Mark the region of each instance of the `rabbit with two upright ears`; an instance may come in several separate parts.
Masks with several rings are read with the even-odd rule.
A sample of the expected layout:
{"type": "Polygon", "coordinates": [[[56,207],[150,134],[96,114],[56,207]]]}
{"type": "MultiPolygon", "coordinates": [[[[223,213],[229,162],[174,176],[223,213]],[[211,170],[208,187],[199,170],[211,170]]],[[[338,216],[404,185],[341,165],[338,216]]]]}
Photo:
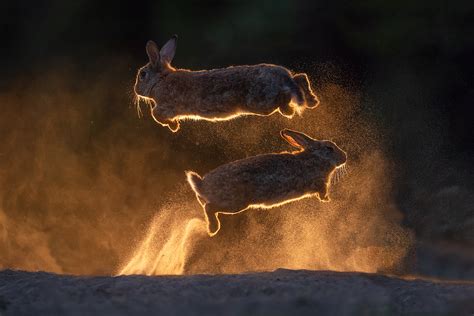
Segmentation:
{"type": "Polygon", "coordinates": [[[346,161],[346,153],[331,141],[318,141],[301,132],[285,129],[280,132],[282,137],[289,143],[301,150],[294,152],[273,153],[259,155],[232,162],[218,167],[202,177],[191,171],[186,172],[188,182],[194,191],[199,202],[203,206],[210,236],[214,236],[220,228],[219,214],[235,214],[243,211],[251,207],[258,208],[269,208],[306,197],[316,196],[323,202],[329,201],[328,188],[334,171],[344,165],[346,161]]]}
{"type": "Polygon", "coordinates": [[[305,108],[316,108],[319,103],[318,99],[312,91],[307,75],[303,73],[294,74],[284,67],[270,64],[231,66],[227,68],[209,70],[193,71],[171,67],[171,63],[175,54],[177,43],[176,34],[160,50],[154,41],[148,41],[146,51],[150,61],[138,71],[134,88],[137,97],[150,103],[152,116],[157,123],[167,127],[175,133],[180,127],[179,121],[184,119],[207,120],[211,121],[228,120],[241,115],[256,115],[265,116],[278,112],[283,115],[290,118],[296,113],[301,114],[305,108]]]}

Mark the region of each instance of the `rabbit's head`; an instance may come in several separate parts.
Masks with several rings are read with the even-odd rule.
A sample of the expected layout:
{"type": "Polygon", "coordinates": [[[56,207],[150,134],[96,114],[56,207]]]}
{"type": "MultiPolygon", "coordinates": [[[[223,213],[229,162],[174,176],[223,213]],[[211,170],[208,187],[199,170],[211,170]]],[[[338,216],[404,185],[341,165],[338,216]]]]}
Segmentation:
{"type": "Polygon", "coordinates": [[[134,87],[134,92],[138,97],[151,98],[151,93],[153,88],[158,85],[161,79],[171,72],[176,70],[170,65],[173,58],[174,57],[177,44],[177,35],[174,35],[160,50],[155,42],[149,40],[146,45],[146,52],[149,58],[149,62],[138,70],[134,87]]]}
{"type": "Polygon", "coordinates": [[[316,140],[310,137],[303,133],[288,129],[283,129],[280,133],[283,138],[290,144],[293,146],[303,150],[306,153],[317,156],[324,160],[329,161],[333,167],[338,167],[346,163],[347,157],[346,153],[333,142],[325,140],[316,140]]]}

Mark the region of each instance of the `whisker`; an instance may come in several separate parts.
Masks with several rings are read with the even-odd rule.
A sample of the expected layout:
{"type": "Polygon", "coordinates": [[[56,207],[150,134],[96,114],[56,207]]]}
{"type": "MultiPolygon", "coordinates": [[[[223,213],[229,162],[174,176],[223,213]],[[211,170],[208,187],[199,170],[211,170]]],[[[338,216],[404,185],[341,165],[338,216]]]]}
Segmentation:
{"type": "Polygon", "coordinates": [[[348,172],[347,173],[346,165],[344,164],[334,170],[333,174],[331,175],[330,184],[333,185],[339,183],[342,179],[348,172]]]}
{"type": "Polygon", "coordinates": [[[143,117],[142,108],[141,110],[140,98],[141,100],[140,96],[139,96],[135,94],[134,102],[135,102],[137,113],[138,117],[141,118],[143,117]]]}
{"type": "Polygon", "coordinates": [[[154,100],[151,98],[145,97],[138,95],[136,95],[136,104],[138,116],[141,117],[139,118],[143,117],[143,113],[141,105],[141,101],[142,101],[150,108],[150,112],[153,108],[154,103],[155,104],[154,100]]]}

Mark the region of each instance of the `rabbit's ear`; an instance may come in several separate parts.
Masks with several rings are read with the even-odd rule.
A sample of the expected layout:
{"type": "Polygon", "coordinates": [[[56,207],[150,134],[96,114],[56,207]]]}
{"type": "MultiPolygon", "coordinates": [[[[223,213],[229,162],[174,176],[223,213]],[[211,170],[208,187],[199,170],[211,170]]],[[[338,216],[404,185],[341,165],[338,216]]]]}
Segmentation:
{"type": "Polygon", "coordinates": [[[160,52],[157,45],[154,41],[150,40],[149,40],[146,45],[146,51],[149,58],[150,64],[155,68],[158,64],[160,60],[160,52]]]}
{"type": "Polygon", "coordinates": [[[177,35],[173,35],[171,39],[167,41],[163,47],[162,48],[160,54],[161,62],[164,63],[170,64],[174,57],[177,45],[177,35]]]}
{"type": "Polygon", "coordinates": [[[311,138],[304,134],[293,130],[287,129],[283,129],[280,133],[283,138],[291,145],[295,147],[302,148],[307,148],[311,144],[313,140],[311,138]]]}

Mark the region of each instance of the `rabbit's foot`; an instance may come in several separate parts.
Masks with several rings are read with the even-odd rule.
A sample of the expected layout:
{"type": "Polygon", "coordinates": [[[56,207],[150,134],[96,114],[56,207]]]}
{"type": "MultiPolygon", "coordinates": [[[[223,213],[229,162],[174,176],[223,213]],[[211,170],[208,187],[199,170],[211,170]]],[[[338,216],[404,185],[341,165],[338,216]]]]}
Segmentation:
{"type": "Polygon", "coordinates": [[[305,73],[299,73],[301,74],[296,74],[293,78],[297,84],[302,90],[304,93],[304,97],[306,105],[307,108],[312,109],[318,107],[319,103],[317,96],[313,93],[308,77],[305,73]]]}
{"type": "Polygon", "coordinates": [[[164,125],[166,126],[174,133],[178,131],[180,127],[180,124],[178,120],[168,120],[170,121],[166,121],[166,123],[164,125]]]}
{"type": "Polygon", "coordinates": [[[284,116],[290,118],[294,115],[295,111],[294,107],[290,105],[290,103],[287,104],[279,107],[279,112],[284,116]]]}
{"type": "Polygon", "coordinates": [[[319,101],[317,97],[312,97],[306,98],[306,105],[308,109],[313,109],[319,106],[319,101]]]}
{"type": "Polygon", "coordinates": [[[323,202],[330,202],[330,199],[327,191],[323,192],[319,192],[318,195],[320,201],[323,202]]]}
{"type": "Polygon", "coordinates": [[[205,205],[205,213],[206,221],[208,225],[208,233],[210,237],[211,237],[215,236],[220,229],[220,222],[218,218],[218,214],[215,210],[213,205],[209,203],[205,205]]]}
{"type": "Polygon", "coordinates": [[[169,128],[172,132],[176,132],[179,130],[180,124],[178,119],[170,119],[169,113],[166,112],[166,109],[158,106],[156,106],[152,109],[151,114],[154,121],[161,125],[169,128]]]}

